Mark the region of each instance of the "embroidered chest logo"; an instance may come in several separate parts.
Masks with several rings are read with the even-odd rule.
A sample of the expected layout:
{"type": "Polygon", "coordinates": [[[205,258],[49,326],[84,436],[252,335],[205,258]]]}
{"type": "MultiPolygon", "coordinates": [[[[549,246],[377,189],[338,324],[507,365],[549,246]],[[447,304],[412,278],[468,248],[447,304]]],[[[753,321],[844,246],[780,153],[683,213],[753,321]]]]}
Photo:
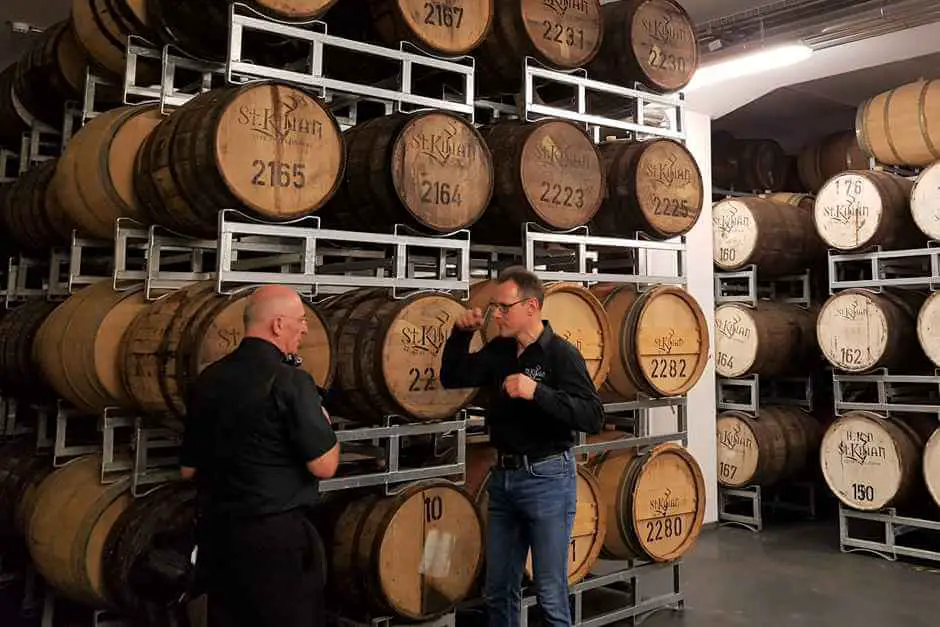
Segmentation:
{"type": "Polygon", "coordinates": [[[537,382],[543,381],[546,375],[544,368],[540,365],[535,365],[537,366],[525,368],[524,372],[526,376],[537,382]]]}

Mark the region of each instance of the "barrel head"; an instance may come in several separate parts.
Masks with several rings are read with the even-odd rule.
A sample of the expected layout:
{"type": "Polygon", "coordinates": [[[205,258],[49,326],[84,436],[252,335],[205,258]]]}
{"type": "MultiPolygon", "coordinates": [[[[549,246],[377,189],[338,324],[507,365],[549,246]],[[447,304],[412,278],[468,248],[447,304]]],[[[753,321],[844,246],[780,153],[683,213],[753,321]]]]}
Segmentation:
{"type": "MultiPolygon", "coordinates": [[[[603,37],[603,26],[600,0],[521,0],[521,2],[507,2],[506,5],[518,5],[526,33],[533,47],[543,61],[562,69],[571,69],[584,66],[598,53],[603,37]]],[[[507,10],[517,10],[515,6],[507,6],[507,10]]]]}
{"type": "Polygon", "coordinates": [[[888,349],[889,327],[888,317],[876,301],[866,293],[859,291],[852,291],[838,294],[830,298],[823,306],[817,321],[817,339],[824,356],[833,366],[850,373],[862,373],[876,366],[888,349]]]}

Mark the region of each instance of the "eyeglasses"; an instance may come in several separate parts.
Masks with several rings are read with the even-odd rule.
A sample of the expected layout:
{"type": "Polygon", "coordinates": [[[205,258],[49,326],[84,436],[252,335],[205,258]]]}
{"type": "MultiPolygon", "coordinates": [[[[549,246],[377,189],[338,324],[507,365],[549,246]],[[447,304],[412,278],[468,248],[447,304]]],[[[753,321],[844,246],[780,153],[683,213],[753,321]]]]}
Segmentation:
{"type": "Polygon", "coordinates": [[[503,303],[490,303],[489,307],[498,309],[502,314],[507,314],[511,308],[518,304],[526,301],[530,299],[530,297],[526,297],[518,300],[512,303],[505,304],[503,303]]]}

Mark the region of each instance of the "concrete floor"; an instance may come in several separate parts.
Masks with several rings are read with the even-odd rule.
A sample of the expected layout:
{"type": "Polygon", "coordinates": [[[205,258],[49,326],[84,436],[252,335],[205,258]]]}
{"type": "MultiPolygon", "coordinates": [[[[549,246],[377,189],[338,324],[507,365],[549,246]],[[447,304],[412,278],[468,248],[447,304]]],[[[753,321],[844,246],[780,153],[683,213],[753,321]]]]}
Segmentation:
{"type": "Polygon", "coordinates": [[[758,535],[735,526],[706,530],[691,555],[686,558],[682,575],[687,604],[683,612],[660,612],[643,622],[643,627],[731,627],[741,625],[758,627],[937,627],[940,614],[940,566],[918,565],[907,562],[892,562],[864,553],[843,554],[839,551],[838,526],[834,519],[821,523],[804,523],[770,526],[758,535]]]}

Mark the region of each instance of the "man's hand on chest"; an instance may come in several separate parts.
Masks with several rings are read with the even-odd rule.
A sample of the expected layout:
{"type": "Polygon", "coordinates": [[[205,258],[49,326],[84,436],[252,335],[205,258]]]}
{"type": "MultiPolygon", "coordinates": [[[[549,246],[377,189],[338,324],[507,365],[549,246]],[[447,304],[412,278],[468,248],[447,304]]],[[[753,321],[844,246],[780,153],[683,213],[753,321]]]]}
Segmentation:
{"type": "Polygon", "coordinates": [[[525,374],[512,374],[505,378],[503,385],[503,389],[510,398],[518,398],[531,401],[534,397],[537,385],[537,382],[525,374]]]}

